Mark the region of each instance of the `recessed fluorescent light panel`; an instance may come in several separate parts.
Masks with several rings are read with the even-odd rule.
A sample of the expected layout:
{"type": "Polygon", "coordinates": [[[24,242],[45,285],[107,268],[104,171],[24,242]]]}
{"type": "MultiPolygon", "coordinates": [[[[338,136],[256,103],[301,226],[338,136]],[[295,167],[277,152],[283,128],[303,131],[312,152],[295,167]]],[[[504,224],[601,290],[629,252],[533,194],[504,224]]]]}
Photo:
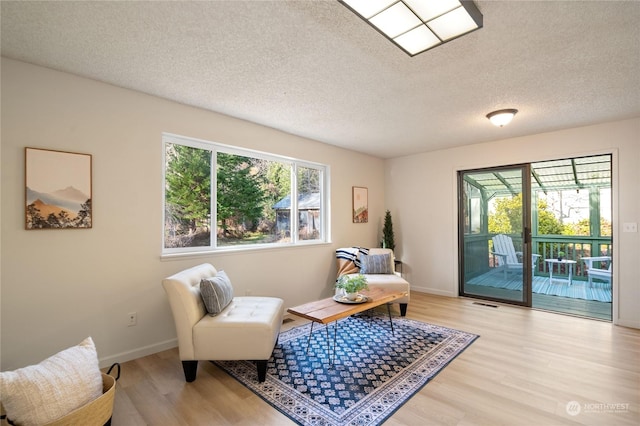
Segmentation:
{"type": "Polygon", "coordinates": [[[472,1],[465,0],[337,0],[376,29],[408,54],[413,56],[483,27],[483,17],[472,1]]]}

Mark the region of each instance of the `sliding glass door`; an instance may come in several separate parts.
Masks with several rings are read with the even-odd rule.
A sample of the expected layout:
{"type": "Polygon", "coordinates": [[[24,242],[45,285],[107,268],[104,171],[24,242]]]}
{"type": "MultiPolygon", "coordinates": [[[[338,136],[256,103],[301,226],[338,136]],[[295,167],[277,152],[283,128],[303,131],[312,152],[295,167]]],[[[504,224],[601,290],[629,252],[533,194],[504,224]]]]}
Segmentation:
{"type": "Polygon", "coordinates": [[[527,306],[531,306],[531,280],[535,256],[531,254],[531,246],[530,165],[522,165],[463,171],[458,173],[459,237],[459,271],[460,295],[527,306]]]}
{"type": "Polygon", "coordinates": [[[459,217],[459,295],[518,304],[544,310],[610,321],[612,316],[614,254],[612,243],[612,156],[606,154],[564,159],[556,159],[521,165],[462,171],[458,173],[459,217]]]}

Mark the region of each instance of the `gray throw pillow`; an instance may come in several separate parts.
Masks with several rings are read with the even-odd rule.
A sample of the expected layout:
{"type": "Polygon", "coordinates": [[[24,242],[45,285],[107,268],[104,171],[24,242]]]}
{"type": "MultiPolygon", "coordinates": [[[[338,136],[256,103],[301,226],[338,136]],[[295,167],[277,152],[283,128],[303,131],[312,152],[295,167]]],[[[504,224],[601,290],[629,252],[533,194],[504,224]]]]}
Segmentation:
{"type": "Polygon", "coordinates": [[[218,271],[215,277],[203,278],[200,283],[200,290],[202,298],[208,313],[212,316],[218,315],[233,299],[233,288],[229,278],[224,271],[218,271]]]}
{"type": "Polygon", "coordinates": [[[393,270],[391,268],[391,260],[389,252],[384,254],[370,255],[365,255],[360,257],[361,267],[360,274],[393,274],[393,270]]]}

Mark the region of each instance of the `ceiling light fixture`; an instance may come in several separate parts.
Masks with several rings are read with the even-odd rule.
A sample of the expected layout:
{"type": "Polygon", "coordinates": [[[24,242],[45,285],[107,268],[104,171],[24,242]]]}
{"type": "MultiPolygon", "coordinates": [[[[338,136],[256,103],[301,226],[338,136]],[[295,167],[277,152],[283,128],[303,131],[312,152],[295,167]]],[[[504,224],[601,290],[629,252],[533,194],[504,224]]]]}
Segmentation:
{"type": "Polygon", "coordinates": [[[510,123],[515,115],[519,111],[516,109],[504,109],[500,110],[494,111],[485,116],[491,121],[491,123],[498,127],[502,127],[510,123]]]}
{"type": "Polygon", "coordinates": [[[403,50],[410,56],[414,56],[425,51],[483,27],[483,16],[472,1],[466,0],[337,0],[376,29],[403,50]]]}

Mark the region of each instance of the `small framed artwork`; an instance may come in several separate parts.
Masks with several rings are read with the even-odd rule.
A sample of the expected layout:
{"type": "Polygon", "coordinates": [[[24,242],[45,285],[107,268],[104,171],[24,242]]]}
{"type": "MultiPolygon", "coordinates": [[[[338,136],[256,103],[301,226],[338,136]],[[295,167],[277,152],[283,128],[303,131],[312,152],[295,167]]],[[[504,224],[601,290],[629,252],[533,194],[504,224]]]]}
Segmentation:
{"type": "Polygon", "coordinates": [[[92,156],[87,154],[32,148],[26,147],[25,152],[25,177],[26,219],[25,226],[27,230],[40,229],[75,229],[92,227],[92,156]]]}
{"type": "Polygon", "coordinates": [[[354,223],[368,223],[368,189],[363,187],[352,187],[353,192],[352,195],[353,206],[352,210],[354,223]]]}

